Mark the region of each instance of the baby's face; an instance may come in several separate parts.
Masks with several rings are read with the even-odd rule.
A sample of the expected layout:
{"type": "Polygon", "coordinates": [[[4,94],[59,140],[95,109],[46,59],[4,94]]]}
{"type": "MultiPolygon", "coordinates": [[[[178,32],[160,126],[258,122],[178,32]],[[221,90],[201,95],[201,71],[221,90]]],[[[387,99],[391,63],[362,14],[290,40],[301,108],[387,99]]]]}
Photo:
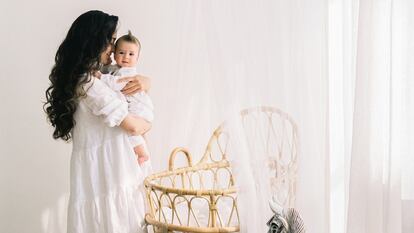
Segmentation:
{"type": "Polygon", "coordinates": [[[139,47],[134,43],[123,41],[121,41],[118,45],[115,51],[114,58],[117,64],[121,67],[135,67],[138,59],[139,47]]]}

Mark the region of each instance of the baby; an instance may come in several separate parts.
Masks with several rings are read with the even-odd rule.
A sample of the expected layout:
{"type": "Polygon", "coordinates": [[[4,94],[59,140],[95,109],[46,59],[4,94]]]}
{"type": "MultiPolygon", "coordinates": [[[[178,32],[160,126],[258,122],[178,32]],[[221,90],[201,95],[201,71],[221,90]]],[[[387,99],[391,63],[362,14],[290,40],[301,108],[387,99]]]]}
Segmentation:
{"type": "MultiPolygon", "coordinates": [[[[128,31],[128,34],[122,36],[116,41],[114,57],[116,65],[110,65],[103,68],[103,73],[108,73],[112,75],[101,75],[100,79],[108,85],[111,89],[115,90],[120,98],[128,102],[128,111],[132,114],[142,118],[152,123],[154,117],[153,110],[153,104],[146,92],[142,91],[130,96],[125,96],[120,92],[127,82],[116,82],[119,78],[127,76],[133,76],[137,74],[136,70],[136,66],[138,59],[141,46],[139,40],[128,31]]],[[[130,142],[134,147],[134,151],[137,156],[137,160],[140,166],[149,159],[149,153],[147,148],[145,139],[141,136],[130,136],[130,142]]]]}

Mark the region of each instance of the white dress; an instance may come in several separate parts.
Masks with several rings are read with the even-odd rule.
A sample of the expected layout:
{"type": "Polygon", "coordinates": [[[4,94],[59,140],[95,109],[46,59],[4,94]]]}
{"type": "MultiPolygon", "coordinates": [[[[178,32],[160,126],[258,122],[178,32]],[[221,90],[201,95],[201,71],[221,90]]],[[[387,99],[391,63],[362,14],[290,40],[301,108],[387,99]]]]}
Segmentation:
{"type": "Polygon", "coordinates": [[[120,100],[113,91],[98,79],[92,78],[91,82],[85,85],[86,97],[81,98],[74,116],[76,122],[73,132],[73,148],[71,160],[70,179],[70,195],[68,211],[67,233],[135,233],[144,232],[142,225],[144,219],[145,209],[142,181],[148,174],[150,170],[150,161],[144,163],[142,167],[137,165],[136,158],[126,132],[118,126],[128,113],[127,103],[120,100]]]}

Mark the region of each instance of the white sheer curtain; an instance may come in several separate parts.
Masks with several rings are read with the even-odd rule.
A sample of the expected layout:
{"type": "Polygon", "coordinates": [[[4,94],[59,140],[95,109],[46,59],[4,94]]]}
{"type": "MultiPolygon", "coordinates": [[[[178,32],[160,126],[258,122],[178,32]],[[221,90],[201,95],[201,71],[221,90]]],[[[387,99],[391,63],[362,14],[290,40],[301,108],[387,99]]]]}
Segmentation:
{"type": "Polygon", "coordinates": [[[412,191],[413,176],[409,174],[414,166],[412,155],[414,150],[409,147],[409,142],[413,142],[413,128],[409,117],[413,115],[413,107],[412,97],[413,83],[409,78],[412,73],[412,58],[413,48],[412,44],[413,22],[408,13],[414,11],[413,3],[409,1],[383,1],[368,0],[359,2],[357,38],[355,86],[352,147],[350,173],[347,233],[366,232],[414,232],[412,221],[406,221],[414,218],[414,211],[412,203],[413,197],[412,191]]]}
{"type": "MultiPolygon", "coordinates": [[[[328,84],[327,29],[327,2],[320,0],[310,2],[302,0],[288,1],[253,1],[243,0],[213,1],[178,1],[160,8],[157,16],[162,16],[162,21],[148,29],[144,25],[149,22],[140,22],[144,30],[138,31],[143,35],[142,72],[153,77],[153,87],[151,92],[156,108],[156,118],[149,139],[155,169],[165,168],[167,156],[175,146],[187,146],[197,160],[202,153],[210,135],[219,124],[243,108],[259,105],[275,106],[290,114],[299,127],[300,148],[296,205],[305,221],[308,231],[321,233],[329,231],[329,206],[327,124],[328,84]],[[162,57],[151,57],[147,54],[162,54],[162,57]]],[[[242,232],[266,232],[267,228],[265,224],[271,215],[267,200],[245,200],[239,204],[244,211],[245,227],[242,232]],[[254,201],[265,203],[263,208],[250,204],[254,201]]],[[[249,158],[238,158],[247,162],[255,159],[254,155],[249,158]]]]}
{"type": "MultiPolygon", "coordinates": [[[[409,222],[403,220],[410,215],[410,194],[412,179],[407,173],[412,162],[408,161],[413,150],[407,146],[413,131],[412,123],[407,120],[413,115],[412,104],[412,81],[408,78],[413,72],[409,62],[413,53],[413,21],[408,13],[413,11],[413,3],[407,0],[353,0],[307,1],[303,0],[283,1],[234,1],[214,1],[183,1],[161,5],[153,3],[152,7],[158,11],[156,15],[162,17],[149,28],[145,20],[139,23],[143,37],[143,73],[154,77],[152,93],[156,106],[157,119],[150,136],[154,165],[158,169],[165,168],[167,155],[176,146],[187,146],[196,158],[201,155],[210,134],[218,124],[242,108],[255,105],[274,105],[289,113],[298,122],[301,145],[299,159],[298,189],[296,205],[304,219],[308,232],[388,232],[388,228],[401,233],[403,228],[409,229],[409,222]],[[163,54],[163,57],[155,57],[147,54],[163,54]],[[405,205],[400,204],[404,198],[405,205]]],[[[251,225],[261,233],[266,227],[264,218],[263,225],[251,225]]],[[[141,19],[152,16],[150,9],[141,19]]]]}

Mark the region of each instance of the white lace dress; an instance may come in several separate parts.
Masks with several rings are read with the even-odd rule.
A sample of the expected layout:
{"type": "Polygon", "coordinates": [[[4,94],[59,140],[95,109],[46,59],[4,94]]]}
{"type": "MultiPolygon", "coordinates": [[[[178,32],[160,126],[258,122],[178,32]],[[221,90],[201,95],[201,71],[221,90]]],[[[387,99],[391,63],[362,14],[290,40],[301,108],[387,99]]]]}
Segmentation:
{"type": "Polygon", "coordinates": [[[114,92],[98,79],[92,78],[91,82],[84,86],[87,96],[80,99],[75,115],[76,124],[73,130],[73,150],[71,159],[70,180],[70,197],[68,209],[67,233],[137,233],[144,232],[142,227],[145,211],[145,203],[142,188],[142,182],[151,169],[150,162],[146,162],[141,168],[137,163],[135,155],[126,132],[118,126],[128,113],[127,103],[119,100],[114,92]]]}

